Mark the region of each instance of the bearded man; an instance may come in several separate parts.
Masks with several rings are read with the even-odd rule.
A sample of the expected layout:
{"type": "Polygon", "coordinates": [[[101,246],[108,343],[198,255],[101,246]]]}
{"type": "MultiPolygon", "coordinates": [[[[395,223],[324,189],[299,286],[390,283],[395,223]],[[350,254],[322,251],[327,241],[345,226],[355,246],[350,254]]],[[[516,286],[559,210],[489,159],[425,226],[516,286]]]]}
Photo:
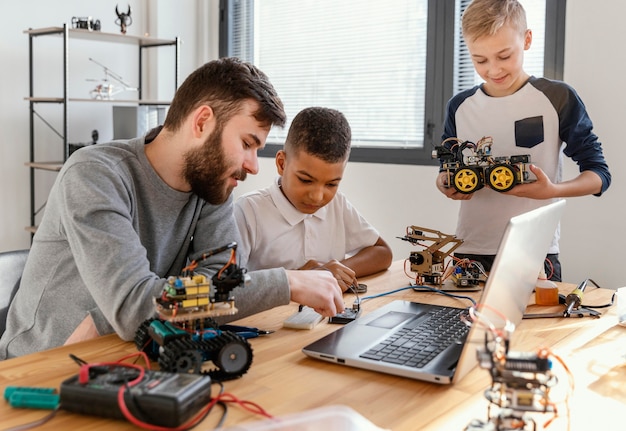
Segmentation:
{"type": "MultiPolygon", "coordinates": [[[[7,329],[0,339],[0,359],[14,357],[115,332],[124,340],[132,340],[139,325],[154,314],[154,298],[160,295],[168,277],[179,275],[191,257],[238,240],[239,236],[233,215],[231,190],[248,175],[258,173],[257,151],[263,148],[272,125],[283,127],[286,117],[281,100],[265,74],[254,66],[236,59],[225,58],[207,63],[192,73],[176,92],[163,125],[142,137],[86,147],[73,153],[61,170],[50,193],[44,216],[33,240],[21,283],[8,312],[7,329]]],[[[329,271],[289,271],[278,268],[250,272],[251,282],[245,289],[235,288],[238,312],[232,319],[239,318],[293,301],[309,306],[328,317],[344,310],[342,292],[329,271]]],[[[196,271],[211,276],[229,261],[229,253],[219,253],[201,262],[196,271]]]]}

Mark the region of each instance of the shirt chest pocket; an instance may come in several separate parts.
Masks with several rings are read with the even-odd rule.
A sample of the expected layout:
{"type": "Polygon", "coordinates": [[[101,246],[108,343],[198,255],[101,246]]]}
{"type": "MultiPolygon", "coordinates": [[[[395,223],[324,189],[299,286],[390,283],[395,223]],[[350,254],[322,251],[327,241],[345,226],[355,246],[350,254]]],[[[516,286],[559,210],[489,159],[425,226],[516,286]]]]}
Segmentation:
{"type": "Polygon", "coordinates": [[[536,116],[523,119],[515,122],[515,141],[517,147],[531,148],[543,142],[544,140],[544,135],[543,116],[536,116]]]}

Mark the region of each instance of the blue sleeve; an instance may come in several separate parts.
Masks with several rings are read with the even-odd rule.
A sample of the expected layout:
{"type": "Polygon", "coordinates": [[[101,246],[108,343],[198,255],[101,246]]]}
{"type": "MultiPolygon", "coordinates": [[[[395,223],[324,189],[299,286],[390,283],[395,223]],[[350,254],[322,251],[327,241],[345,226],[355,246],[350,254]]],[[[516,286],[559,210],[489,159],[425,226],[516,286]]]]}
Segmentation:
{"type": "Polygon", "coordinates": [[[453,98],[448,101],[446,109],[446,114],[444,122],[443,133],[441,139],[441,143],[447,139],[452,137],[456,137],[456,123],[455,114],[458,107],[460,103],[455,103],[455,99],[453,98]]]}
{"type": "Polygon", "coordinates": [[[448,102],[446,108],[446,113],[442,137],[442,142],[449,138],[454,137],[454,138],[458,137],[456,127],[456,113],[461,104],[467,99],[474,95],[480,88],[480,84],[470,89],[461,92],[451,98],[448,102]]]}
{"type": "MultiPolygon", "coordinates": [[[[441,141],[442,142],[449,138],[457,138],[456,119],[456,113],[461,104],[468,98],[475,94],[480,87],[479,85],[472,88],[461,92],[451,98],[447,103],[443,131],[441,141]]],[[[444,145],[450,149],[454,142],[449,142],[444,145]]],[[[440,159],[440,171],[442,168],[442,162],[440,159]]]]}
{"type": "Polygon", "coordinates": [[[611,175],[603,153],[601,144],[593,131],[593,124],[582,101],[574,89],[565,83],[544,80],[537,84],[546,95],[554,106],[559,116],[560,139],[565,143],[564,154],[576,162],[580,172],[587,171],[594,171],[602,180],[601,192],[594,195],[599,196],[607,190],[611,183],[611,175]]]}

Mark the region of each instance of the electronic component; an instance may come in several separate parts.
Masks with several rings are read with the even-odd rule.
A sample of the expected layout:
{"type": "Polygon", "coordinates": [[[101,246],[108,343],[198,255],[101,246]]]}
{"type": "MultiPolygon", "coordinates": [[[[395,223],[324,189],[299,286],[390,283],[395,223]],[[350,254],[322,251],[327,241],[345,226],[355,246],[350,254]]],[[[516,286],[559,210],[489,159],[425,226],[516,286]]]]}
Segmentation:
{"type": "Polygon", "coordinates": [[[13,407],[43,409],[49,409],[53,410],[57,408],[59,404],[59,394],[57,394],[55,388],[37,387],[25,387],[9,386],[5,388],[4,397],[7,402],[13,407]]]}
{"type": "Polygon", "coordinates": [[[329,323],[336,324],[346,324],[351,322],[355,320],[360,314],[360,308],[356,307],[351,308],[347,308],[341,313],[336,314],[336,315],[329,318],[329,323]]]}
{"type": "Polygon", "coordinates": [[[316,312],[311,308],[307,306],[301,306],[298,311],[293,314],[286,319],[283,323],[283,327],[287,328],[300,329],[311,329],[317,325],[323,318],[323,316],[316,312]]]}
{"type": "Polygon", "coordinates": [[[367,291],[367,285],[365,284],[359,283],[355,286],[356,285],[353,285],[349,287],[348,291],[354,293],[358,295],[359,294],[366,293],[367,291]]]}
{"type": "Polygon", "coordinates": [[[146,370],[142,381],[131,387],[124,388],[129,382],[139,377],[140,369],[122,366],[111,366],[109,367],[98,367],[97,371],[91,370],[87,373],[81,373],[62,382],[60,390],[60,399],[61,409],[77,413],[119,419],[125,419],[118,402],[118,392],[123,388],[126,407],[136,419],[150,424],[165,427],[177,427],[189,421],[199,410],[210,402],[211,396],[210,392],[211,378],[205,375],[176,373],[146,370]]]}
{"type": "Polygon", "coordinates": [[[480,262],[465,258],[461,259],[454,258],[455,263],[450,276],[456,287],[463,288],[468,288],[478,286],[480,282],[486,281],[487,275],[482,264],[480,262]]]}

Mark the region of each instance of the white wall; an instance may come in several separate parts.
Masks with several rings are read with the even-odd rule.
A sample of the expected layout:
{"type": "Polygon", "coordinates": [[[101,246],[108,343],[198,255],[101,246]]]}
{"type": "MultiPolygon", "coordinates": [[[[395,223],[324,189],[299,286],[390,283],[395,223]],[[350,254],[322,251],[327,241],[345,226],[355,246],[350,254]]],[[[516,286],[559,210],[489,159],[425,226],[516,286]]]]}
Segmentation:
{"type": "MultiPolygon", "coordinates": [[[[589,197],[570,199],[562,225],[562,258],[565,279],[576,283],[590,277],[601,286],[615,288],[626,284],[619,267],[620,248],[626,241],[626,232],[622,225],[625,178],[621,173],[620,162],[626,159],[626,146],[622,145],[619,127],[622,111],[617,103],[626,99],[625,88],[618,85],[626,61],[620,53],[626,41],[626,37],[621,31],[621,17],[626,15],[626,3],[615,0],[598,3],[569,0],[568,5],[566,35],[565,80],[575,87],[583,99],[594,121],[596,132],[602,141],[613,176],[613,185],[602,198],[589,197]]],[[[28,158],[28,105],[23,99],[28,90],[28,37],[21,32],[27,28],[59,25],[75,16],[93,15],[103,20],[103,30],[116,32],[114,11],[117,1],[90,2],[67,0],[50,5],[46,0],[26,0],[16,4],[16,12],[0,29],[2,96],[0,100],[0,126],[4,135],[0,145],[0,168],[3,175],[0,184],[0,251],[29,246],[30,236],[23,228],[28,224],[28,170],[23,164],[28,158]]],[[[433,186],[437,168],[397,165],[349,163],[341,189],[372,223],[377,226],[394,251],[394,259],[407,258],[412,246],[396,237],[404,235],[406,225],[418,225],[453,234],[458,204],[446,199],[433,186]]],[[[183,41],[181,53],[181,79],[203,62],[217,55],[215,40],[195,44],[196,34],[210,34],[212,29],[217,29],[216,15],[208,11],[203,0],[140,0],[131,2],[136,21],[128,32],[148,32],[157,37],[169,38],[179,35],[183,41]]],[[[236,189],[235,195],[270,184],[276,172],[272,159],[260,159],[260,175],[252,176],[236,189]]],[[[107,137],[108,119],[103,115],[83,119],[85,134],[97,120],[103,139],[107,137]]],[[[575,165],[567,163],[565,177],[570,178],[577,173],[575,165]]],[[[158,71],[166,75],[166,61],[158,58],[158,71]]],[[[89,137],[82,134],[73,139],[86,141],[89,137]]],[[[217,0],[211,0],[210,5],[215,7],[217,0]]],[[[489,223],[489,214],[485,214],[485,222],[489,223]]]]}
{"type": "MultiPolygon", "coordinates": [[[[43,0],[25,0],[12,5],[0,29],[0,126],[2,133],[0,144],[0,168],[3,176],[0,182],[0,251],[29,247],[31,235],[25,229],[30,219],[29,188],[29,169],[23,165],[29,158],[29,135],[28,102],[24,100],[29,91],[28,70],[29,37],[23,32],[29,28],[59,27],[66,23],[71,27],[72,17],[90,17],[100,20],[102,32],[120,33],[115,10],[118,3],[120,12],[126,12],[129,4],[133,21],[127,31],[127,35],[147,35],[170,39],[177,37],[182,41],[179,68],[181,81],[200,64],[217,56],[217,41],[210,41],[206,34],[208,28],[217,28],[217,14],[210,11],[210,6],[218,5],[218,0],[134,0],[120,2],[111,0],[101,1],[65,0],[54,2],[43,0]],[[205,35],[204,43],[196,43],[197,35],[205,35]]],[[[104,78],[102,68],[89,61],[90,57],[122,76],[131,85],[137,86],[137,48],[131,45],[71,39],[69,46],[70,72],[69,97],[89,98],[89,92],[98,83],[90,80],[104,78]]],[[[34,39],[35,57],[35,96],[62,97],[62,39],[54,35],[34,39]]],[[[98,129],[101,142],[112,138],[112,104],[77,103],[69,104],[68,111],[70,118],[68,137],[71,142],[90,142],[92,129],[98,129]]],[[[169,100],[174,92],[174,48],[166,47],[146,51],[150,73],[144,86],[146,98],[169,100]]],[[[37,118],[35,122],[37,141],[47,143],[38,147],[36,160],[62,160],[62,141],[37,118]]],[[[57,174],[46,171],[36,171],[37,195],[36,208],[43,206],[49,189],[57,174]]],[[[62,132],[61,105],[39,105],[35,108],[58,130],[62,132]]],[[[117,98],[135,98],[136,94],[124,93],[117,98]]],[[[8,11],[9,3],[2,0],[2,4],[8,11]]]]}
{"type": "MultiPolygon", "coordinates": [[[[567,211],[563,226],[561,246],[563,261],[566,266],[564,276],[570,281],[581,281],[586,278],[591,278],[602,286],[616,288],[626,285],[626,278],[620,268],[622,248],[626,242],[626,229],[623,222],[626,179],[622,165],[626,158],[626,147],[623,142],[623,116],[625,111],[622,104],[626,97],[626,88],[619,83],[620,72],[626,65],[626,60],[621,53],[626,43],[626,35],[619,29],[622,17],[626,14],[626,3],[616,0],[597,3],[575,0],[569,0],[567,6],[565,68],[564,80],[576,88],[586,105],[603,146],[613,179],[611,188],[601,198],[591,197],[569,199],[567,211]]],[[[569,178],[577,173],[576,167],[571,163],[565,173],[569,178]]]]}

